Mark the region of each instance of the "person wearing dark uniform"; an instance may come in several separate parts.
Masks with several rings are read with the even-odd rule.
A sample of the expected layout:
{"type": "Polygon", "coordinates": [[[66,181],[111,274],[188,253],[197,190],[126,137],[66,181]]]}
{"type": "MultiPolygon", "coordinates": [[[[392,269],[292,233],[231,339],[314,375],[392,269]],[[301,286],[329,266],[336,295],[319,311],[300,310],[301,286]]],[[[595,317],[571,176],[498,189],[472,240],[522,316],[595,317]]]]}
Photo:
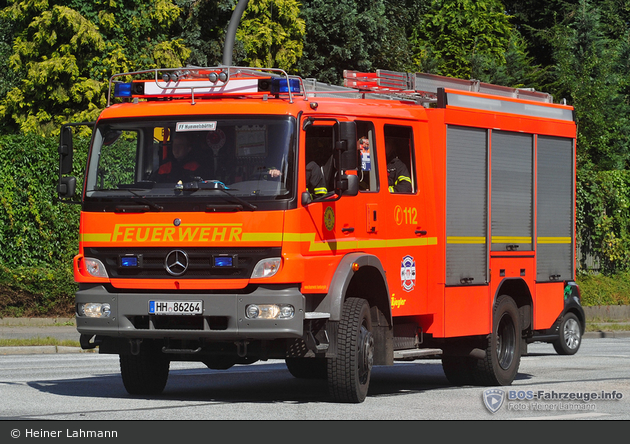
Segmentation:
{"type": "Polygon", "coordinates": [[[413,191],[412,187],[411,176],[407,167],[396,155],[393,144],[386,140],[387,165],[388,181],[388,188],[391,193],[410,193],[413,191]]]}
{"type": "Polygon", "coordinates": [[[321,167],[315,162],[311,160],[306,166],[306,176],[307,188],[313,199],[319,197],[325,196],[327,193],[326,181],[321,167]]]}
{"type": "Polygon", "coordinates": [[[183,134],[176,134],[172,143],[172,157],[162,164],[157,171],[155,179],[159,182],[191,182],[197,175],[200,165],[191,155],[192,147],[191,138],[183,134]]]}

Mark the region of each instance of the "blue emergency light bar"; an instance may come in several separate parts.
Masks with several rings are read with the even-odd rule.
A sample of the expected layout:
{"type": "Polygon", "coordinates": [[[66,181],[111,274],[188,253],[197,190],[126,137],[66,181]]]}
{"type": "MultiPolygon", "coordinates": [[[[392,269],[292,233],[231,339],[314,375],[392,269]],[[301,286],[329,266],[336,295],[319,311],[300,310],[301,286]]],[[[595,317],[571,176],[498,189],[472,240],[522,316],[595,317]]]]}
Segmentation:
{"type": "Polygon", "coordinates": [[[115,83],[114,92],[114,97],[132,97],[132,83],[115,83]]]}
{"type": "Polygon", "coordinates": [[[271,93],[274,94],[285,93],[289,93],[289,87],[291,93],[301,93],[300,79],[296,78],[289,78],[291,79],[283,78],[273,78],[271,86],[271,93]]]}

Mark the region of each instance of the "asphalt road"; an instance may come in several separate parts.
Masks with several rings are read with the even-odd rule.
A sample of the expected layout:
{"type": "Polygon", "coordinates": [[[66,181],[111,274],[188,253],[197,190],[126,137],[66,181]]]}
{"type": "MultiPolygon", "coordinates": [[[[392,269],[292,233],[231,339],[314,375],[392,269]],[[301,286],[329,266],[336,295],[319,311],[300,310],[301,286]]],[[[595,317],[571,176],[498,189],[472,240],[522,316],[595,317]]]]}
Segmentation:
{"type": "Polygon", "coordinates": [[[196,363],[172,363],[168,383],[163,395],[155,397],[134,397],[126,394],[120,377],[117,356],[99,355],[94,353],[9,355],[0,356],[0,418],[9,422],[19,420],[70,421],[117,421],[246,420],[250,421],[283,420],[341,421],[444,420],[561,420],[565,419],[604,420],[630,420],[630,338],[585,339],[578,354],[571,357],[557,355],[549,344],[533,344],[522,360],[519,373],[512,386],[499,388],[504,391],[502,406],[493,413],[484,405],[484,387],[455,387],[448,384],[438,360],[425,360],[375,367],[368,397],[362,404],[334,404],[328,399],[325,382],[294,379],[281,361],[270,361],[216,372],[196,363]]]}

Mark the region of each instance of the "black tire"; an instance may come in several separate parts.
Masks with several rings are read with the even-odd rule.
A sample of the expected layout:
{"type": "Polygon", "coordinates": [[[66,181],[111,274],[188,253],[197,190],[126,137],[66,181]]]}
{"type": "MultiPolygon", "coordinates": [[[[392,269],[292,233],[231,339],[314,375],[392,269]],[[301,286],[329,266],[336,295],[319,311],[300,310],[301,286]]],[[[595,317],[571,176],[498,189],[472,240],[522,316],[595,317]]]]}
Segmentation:
{"type": "Polygon", "coordinates": [[[474,378],[475,384],[485,386],[506,386],[511,384],[516,376],[520,364],[521,354],[521,335],[520,318],[517,305],[511,297],[503,295],[499,297],[495,305],[493,313],[493,330],[488,339],[485,358],[476,361],[476,365],[474,369],[474,378]]]}
{"type": "Polygon", "coordinates": [[[334,401],[340,402],[359,403],[364,401],[368,392],[374,355],[374,339],[372,335],[372,328],[369,303],[365,300],[358,298],[348,298],[344,303],[341,319],[338,326],[337,345],[337,357],[328,359],[328,380],[329,392],[334,401]]]}
{"type": "Polygon", "coordinates": [[[582,337],[582,326],[577,316],[572,313],[568,313],[563,316],[559,331],[560,337],[552,343],[556,352],[561,355],[574,355],[580,348],[582,337]]]}
{"type": "Polygon", "coordinates": [[[327,360],[324,358],[286,358],[285,361],[287,367],[292,376],[303,379],[320,379],[325,380],[327,377],[327,360]]]}
{"type": "Polygon", "coordinates": [[[474,384],[474,376],[473,371],[476,364],[475,360],[477,359],[463,356],[458,356],[442,355],[442,367],[448,381],[453,385],[457,386],[470,385],[474,384]]]}
{"type": "Polygon", "coordinates": [[[136,355],[119,355],[121,374],[125,388],[130,395],[157,395],[161,394],[165,387],[168,378],[170,361],[157,351],[149,350],[142,350],[140,354],[136,355]]]}

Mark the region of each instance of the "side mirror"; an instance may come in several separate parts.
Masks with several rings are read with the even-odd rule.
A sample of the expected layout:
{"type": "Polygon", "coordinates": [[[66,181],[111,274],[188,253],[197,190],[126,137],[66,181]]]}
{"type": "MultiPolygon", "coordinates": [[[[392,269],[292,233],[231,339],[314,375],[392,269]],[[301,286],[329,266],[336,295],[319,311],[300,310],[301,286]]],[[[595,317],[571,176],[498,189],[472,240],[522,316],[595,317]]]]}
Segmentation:
{"type": "Polygon", "coordinates": [[[358,176],[354,175],[343,175],[337,183],[337,187],[340,191],[339,195],[348,196],[357,196],[359,189],[359,183],[358,176]]]}
{"type": "Polygon", "coordinates": [[[57,191],[60,198],[69,198],[74,196],[76,189],[76,177],[61,177],[57,187],[57,191]]]}
{"type": "Polygon", "coordinates": [[[344,192],[344,196],[354,196],[358,195],[359,189],[359,179],[357,175],[348,175],[347,178],[348,183],[348,187],[346,192],[344,192]]]}
{"type": "Polygon", "coordinates": [[[303,206],[307,206],[312,202],[312,198],[309,192],[308,191],[304,191],[301,196],[301,203],[303,206]]]}
{"type": "Polygon", "coordinates": [[[343,122],[338,122],[338,134],[336,146],[335,148],[340,151],[340,168],[342,171],[357,170],[358,166],[357,141],[356,123],[352,121],[345,121],[343,122]]]}
{"type": "Polygon", "coordinates": [[[60,139],[59,151],[60,159],[60,168],[59,172],[60,176],[65,174],[69,174],[72,170],[73,156],[73,138],[72,127],[65,126],[61,128],[60,139]]]}

